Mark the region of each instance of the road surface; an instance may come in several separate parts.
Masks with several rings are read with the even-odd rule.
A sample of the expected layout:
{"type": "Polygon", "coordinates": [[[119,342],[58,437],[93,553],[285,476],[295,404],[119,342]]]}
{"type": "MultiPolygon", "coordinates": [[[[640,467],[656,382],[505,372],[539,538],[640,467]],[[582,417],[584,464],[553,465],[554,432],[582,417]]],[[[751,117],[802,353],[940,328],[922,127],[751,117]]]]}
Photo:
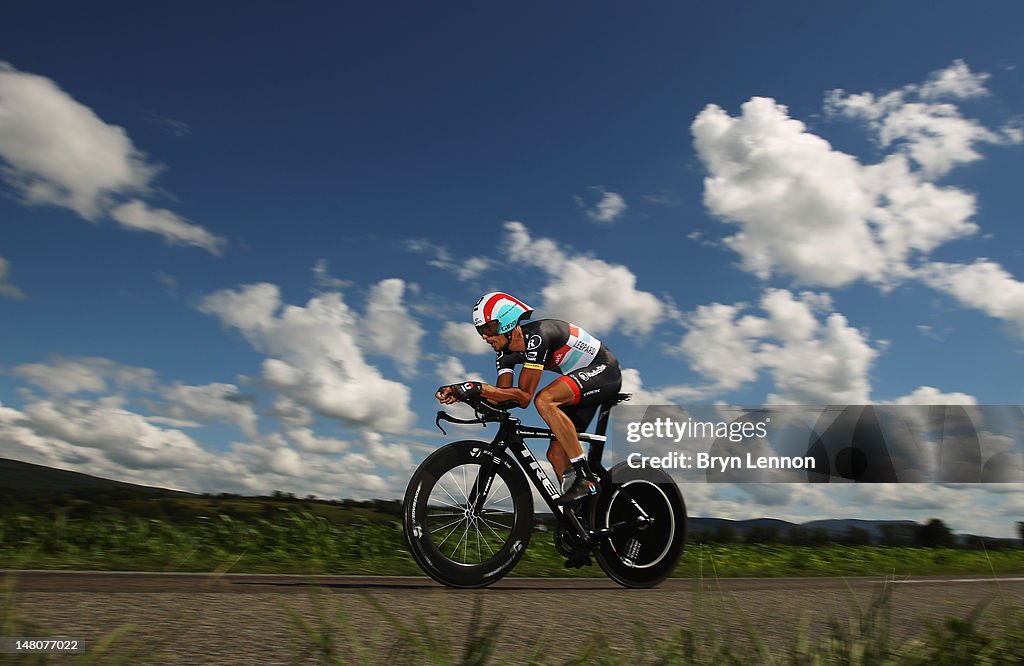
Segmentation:
{"type": "MultiPolygon", "coordinates": [[[[160,664],[274,664],[315,663],[300,625],[333,627],[342,655],[360,647],[382,657],[392,650],[412,649],[385,616],[389,615],[419,636],[424,629],[434,637],[450,637],[453,655],[459,655],[474,607],[481,607],[482,626],[501,620],[497,638],[501,660],[509,664],[526,657],[550,654],[553,661],[566,661],[566,631],[580,638],[602,633],[615,651],[628,655],[669,636],[679,628],[695,631],[707,645],[718,640],[743,653],[756,635],[780,655],[788,654],[804,621],[811,636],[821,635],[829,618],[849,618],[858,604],[867,607],[887,583],[882,578],[684,579],[673,579],[652,590],[626,590],[605,579],[546,579],[508,578],[485,590],[449,590],[426,578],[396,577],[234,575],[74,572],[19,572],[13,576],[18,615],[44,628],[43,633],[76,638],[92,646],[118,627],[131,630],[115,643],[115,650],[137,648],[160,664]]],[[[889,624],[896,640],[922,634],[928,622],[966,614],[981,601],[993,602],[986,618],[995,623],[1009,606],[1024,607],[1024,577],[919,577],[894,581],[889,624]]]]}

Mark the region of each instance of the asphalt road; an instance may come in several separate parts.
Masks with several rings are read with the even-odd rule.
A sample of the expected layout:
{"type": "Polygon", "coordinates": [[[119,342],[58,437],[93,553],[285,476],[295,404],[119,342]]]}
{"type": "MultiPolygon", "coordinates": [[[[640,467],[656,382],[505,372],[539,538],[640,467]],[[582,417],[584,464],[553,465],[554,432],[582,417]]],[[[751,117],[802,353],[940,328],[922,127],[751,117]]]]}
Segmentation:
{"type": "MultiPolygon", "coordinates": [[[[723,642],[741,653],[760,639],[781,657],[787,654],[801,632],[813,637],[822,635],[830,618],[846,621],[871,603],[887,585],[882,578],[719,579],[709,580],[672,579],[651,590],[626,590],[605,579],[542,579],[508,578],[485,590],[449,590],[426,578],[332,577],[72,572],[17,572],[15,602],[18,613],[40,627],[42,634],[77,638],[92,646],[118,627],[130,630],[114,644],[114,650],[136,648],[159,664],[315,663],[308,632],[331,633],[346,661],[359,648],[392,663],[415,640],[409,637],[429,635],[459,654],[475,610],[483,626],[498,620],[502,626],[494,633],[500,659],[511,664],[531,656],[563,663],[575,646],[598,634],[607,638],[608,649],[629,656],[666,639],[680,629],[693,631],[705,646],[723,642]]],[[[928,623],[966,615],[980,603],[990,603],[983,622],[997,623],[1009,607],[1024,607],[1024,577],[925,577],[894,580],[887,622],[895,642],[923,635],[928,623]]]]}

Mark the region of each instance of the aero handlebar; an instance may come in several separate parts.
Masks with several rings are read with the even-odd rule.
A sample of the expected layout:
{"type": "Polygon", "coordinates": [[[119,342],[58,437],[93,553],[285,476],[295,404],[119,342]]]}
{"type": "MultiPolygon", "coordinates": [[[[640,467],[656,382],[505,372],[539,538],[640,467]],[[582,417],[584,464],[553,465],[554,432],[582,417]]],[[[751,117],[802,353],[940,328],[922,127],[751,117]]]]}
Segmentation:
{"type": "Polygon", "coordinates": [[[439,409],[435,420],[435,424],[443,434],[448,435],[439,422],[444,421],[459,424],[485,424],[489,422],[501,422],[511,417],[507,409],[518,406],[518,402],[514,400],[509,400],[496,404],[479,398],[466,402],[475,410],[477,417],[473,419],[463,419],[451,416],[445,411],[439,409]]]}

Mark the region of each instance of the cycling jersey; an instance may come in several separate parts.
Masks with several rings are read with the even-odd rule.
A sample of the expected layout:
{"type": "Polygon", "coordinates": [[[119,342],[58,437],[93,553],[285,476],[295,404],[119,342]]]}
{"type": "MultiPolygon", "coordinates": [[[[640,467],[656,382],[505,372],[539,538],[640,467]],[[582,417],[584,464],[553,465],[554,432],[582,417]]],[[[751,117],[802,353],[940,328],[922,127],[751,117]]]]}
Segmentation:
{"type": "Polygon", "coordinates": [[[498,352],[496,360],[498,375],[513,372],[515,365],[522,364],[527,368],[549,370],[565,375],[575,370],[591,365],[603,345],[600,341],[578,326],[564,321],[552,319],[542,319],[521,325],[526,349],[522,352],[498,352]]]}
{"type": "Polygon", "coordinates": [[[521,352],[502,351],[497,353],[496,364],[499,376],[513,372],[516,365],[522,364],[524,368],[548,370],[561,374],[560,380],[567,384],[574,394],[574,403],[561,407],[570,417],[578,431],[582,432],[593,418],[598,405],[614,397],[621,389],[621,373],[617,359],[605,345],[582,328],[564,321],[552,319],[542,319],[521,325],[526,349],[521,352]]]}

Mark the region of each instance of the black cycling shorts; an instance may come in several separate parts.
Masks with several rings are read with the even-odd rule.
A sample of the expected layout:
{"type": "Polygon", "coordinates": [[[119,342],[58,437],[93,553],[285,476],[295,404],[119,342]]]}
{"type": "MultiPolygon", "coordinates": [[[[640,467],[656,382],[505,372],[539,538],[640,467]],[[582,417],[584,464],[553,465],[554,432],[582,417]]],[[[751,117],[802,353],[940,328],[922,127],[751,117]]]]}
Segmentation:
{"type": "Polygon", "coordinates": [[[617,358],[603,345],[599,352],[589,366],[572,371],[556,380],[566,383],[573,391],[575,398],[574,403],[560,407],[571,419],[578,432],[584,432],[601,404],[615,397],[621,391],[621,373],[617,358]]]}

